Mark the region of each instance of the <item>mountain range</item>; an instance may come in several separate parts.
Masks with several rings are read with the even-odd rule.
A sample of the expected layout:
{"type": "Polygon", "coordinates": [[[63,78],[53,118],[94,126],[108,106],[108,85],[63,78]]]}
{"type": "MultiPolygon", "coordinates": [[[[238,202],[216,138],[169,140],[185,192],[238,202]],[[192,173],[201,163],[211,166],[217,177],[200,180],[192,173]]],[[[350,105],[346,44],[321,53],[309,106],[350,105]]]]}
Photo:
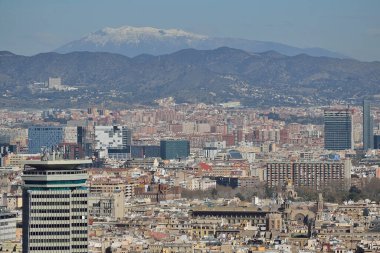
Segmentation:
{"type": "Polygon", "coordinates": [[[257,53],[269,51],[275,51],[285,55],[292,56],[300,54],[305,54],[313,56],[323,56],[339,58],[349,58],[341,54],[320,48],[299,48],[280,43],[265,41],[250,40],[237,38],[221,38],[213,37],[192,33],[177,29],[161,29],[149,27],[140,27],[125,26],[117,28],[105,28],[89,34],[80,39],[67,43],[54,51],[61,53],[66,53],[78,51],[103,52],[107,52],[120,54],[132,57],[142,54],[160,55],[173,53],[180,50],[189,48],[203,50],[209,50],[221,47],[227,47],[239,49],[249,52],[255,52],[257,53]]]}
{"type": "Polygon", "coordinates": [[[0,52],[0,95],[0,106],[5,107],[70,107],[81,107],[104,103],[110,107],[124,107],[133,104],[152,104],[154,100],[171,96],[178,102],[193,102],[216,103],[239,100],[245,106],[266,106],[287,105],[291,106],[310,105],[325,105],[333,101],[357,99],[361,99],[366,96],[380,94],[380,62],[362,62],[351,59],[340,59],[325,57],[315,57],[303,54],[292,56],[288,56],[272,51],[261,53],[252,53],[237,49],[223,47],[212,50],[204,50],[186,49],[170,54],[155,56],[144,54],[132,58],[122,55],[109,53],[77,52],[64,54],[54,53],[44,53],[29,57],[16,55],[6,51],[0,52]],[[79,88],[77,90],[63,91],[48,90],[40,85],[50,77],[61,77],[63,84],[79,88]]]}

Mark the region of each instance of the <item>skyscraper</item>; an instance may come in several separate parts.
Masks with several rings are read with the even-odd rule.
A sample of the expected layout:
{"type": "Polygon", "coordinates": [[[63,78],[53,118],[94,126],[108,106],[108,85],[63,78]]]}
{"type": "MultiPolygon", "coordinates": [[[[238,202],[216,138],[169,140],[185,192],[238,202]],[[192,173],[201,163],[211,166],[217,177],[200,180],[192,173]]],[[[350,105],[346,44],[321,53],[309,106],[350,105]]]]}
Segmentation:
{"type": "Polygon", "coordinates": [[[89,160],[48,160],[46,161],[30,161],[26,164],[22,178],[24,182],[23,189],[23,253],[44,252],[58,252],[67,253],[72,252],[83,253],[88,252],[88,211],[87,207],[88,195],[88,189],[86,188],[87,172],[78,167],[92,162],[89,160]]]}
{"type": "Polygon", "coordinates": [[[363,148],[364,150],[373,149],[374,147],[374,143],[373,124],[373,117],[371,114],[371,106],[370,101],[364,99],[363,104],[363,148]]]}
{"type": "Polygon", "coordinates": [[[130,146],[131,146],[132,142],[132,133],[130,129],[125,126],[118,126],[114,125],[116,126],[95,126],[95,149],[99,150],[100,149],[106,149],[110,148],[125,149],[130,146]]]}
{"type": "Polygon", "coordinates": [[[324,139],[325,149],[330,150],[340,150],[353,149],[353,136],[352,115],[352,111],[349,109],[326,109],[324,112],[324,135],[325,135],[324,139]]]}

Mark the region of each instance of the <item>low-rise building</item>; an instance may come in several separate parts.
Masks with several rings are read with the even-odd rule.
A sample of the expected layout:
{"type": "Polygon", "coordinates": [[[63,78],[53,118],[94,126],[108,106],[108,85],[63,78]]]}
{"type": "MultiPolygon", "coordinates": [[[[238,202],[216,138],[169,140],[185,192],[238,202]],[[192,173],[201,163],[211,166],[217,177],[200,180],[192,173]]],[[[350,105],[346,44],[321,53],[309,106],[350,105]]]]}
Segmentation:
{"type": "Polygon", "coordinates": [[[15,240],[16,238],[16,214],[8,211],[3,207],[0,207],[0,242],[15,240]]]}

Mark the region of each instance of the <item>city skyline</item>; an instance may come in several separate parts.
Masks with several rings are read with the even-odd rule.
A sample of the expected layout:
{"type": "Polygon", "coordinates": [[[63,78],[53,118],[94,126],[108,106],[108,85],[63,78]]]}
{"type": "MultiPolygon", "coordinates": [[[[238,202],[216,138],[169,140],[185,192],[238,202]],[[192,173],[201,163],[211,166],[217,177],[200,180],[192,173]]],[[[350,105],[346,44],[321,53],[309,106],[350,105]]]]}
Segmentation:
{"type": "Polygon", "coordinates": [[[238,0],[178,1],[118,0],[14,1],[0,0],[0,156],[0,252],[19,253],[55,252],[68,253],[172,253],[176,252],[191,253],[213,252],[234,253],[270,252],[283,253],[345,253],[380,252],[380,47],[380,1],[328,0],[296,0],[282,1],[238,0]]]}

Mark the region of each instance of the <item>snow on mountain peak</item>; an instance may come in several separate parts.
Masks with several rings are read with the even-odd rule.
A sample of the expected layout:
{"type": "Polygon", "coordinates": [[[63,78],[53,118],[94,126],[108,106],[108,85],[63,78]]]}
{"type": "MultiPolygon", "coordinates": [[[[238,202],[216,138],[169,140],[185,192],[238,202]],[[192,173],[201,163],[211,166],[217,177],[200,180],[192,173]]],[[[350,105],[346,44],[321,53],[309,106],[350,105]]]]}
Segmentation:
{"type": "Polygon", "coordinates": [[[159,29],[151,27],[142,27],[122,26],[124,27],[114,28],[107,27],[95,32],[88,34],[84,39],[85,41],[94,43],[97,45],[104,45],[110,42],[116,44],[129,43],[133,43],[137,44],[143,39],[156,39],[179,38],[184,38],[190,40],[203,40],[209,38],[206,36],[192,33],[188,32],[178,29],[159,29]]]}
{"type": "Polygon", "coordinates": [[[327,50],[319,49],[307,49],[298,48],[283,44],[274,42],[265,42],[253,40],[234,38],[226,38],[210,37],[193,33],[178,29],[162,29],[150,27],[143,27],[121,26],[123,27],[113,28],[107,27],[87,35],[78,40],[72,41],[55,50],[62,53],[77,51],[106,52],[121,54],[132,57],[142,54],[160,55],[165,54],[169,54],[184,49],[190,48],[202,50],[214,49],[222,47],[227,47],[234,48],[249,52],[264,52],[273,50],[285,55],[297,55],[303,53],[315,56],[323,56],[341,58],[346,58],[345,56],[327,50]]]}

